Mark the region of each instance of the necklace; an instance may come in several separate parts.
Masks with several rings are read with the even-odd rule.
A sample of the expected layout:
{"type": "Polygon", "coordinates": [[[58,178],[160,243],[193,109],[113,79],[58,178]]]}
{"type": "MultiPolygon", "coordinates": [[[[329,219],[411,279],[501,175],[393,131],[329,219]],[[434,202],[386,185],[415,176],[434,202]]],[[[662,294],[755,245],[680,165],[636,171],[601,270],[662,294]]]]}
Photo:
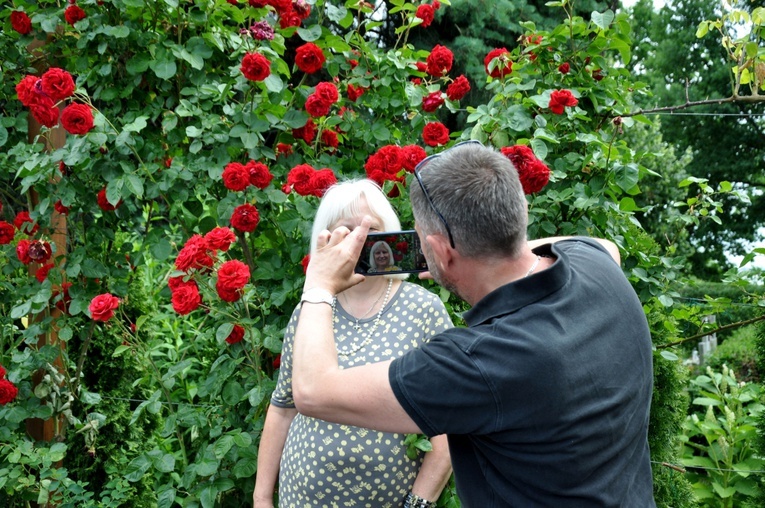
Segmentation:
{"type": "Polygon", "coordinates": [[[527,277],[532,274],[537,267],[540,261],[541,258],[538,254],[535,261],[529,270],[525,275],[524,277],[527,277]]]}
{"type": "MultiPolygon", "coordinates": [[[[358,320],[365,318],[372,310],[380,300],[386,292],[385,290],[379,294],[377,298],[366,312],[359,316],[358,317],[354,316],[355,322],[353,326],[356,331],[359,331],[361,327],[358,320]]],[[[349,311],[350,307],[349,302],[347,295],[343,294],[343,296],[346,301],[346,307],[349,311]]],[[[388,292],[392,283],[392,279],[390,279],[388,285],[388,292]]],[[[350,314],[350,310],[348,313],[350,314]]]]}
{"type": "MultiPolygon", "coordinates": [[[[383,302],[370,329],[366,334],[366,338],[358,344],[353,344],[349,350],[342,350],[336,346],[337,348],[338,356],[347,357],[366,347],[371,341],[376,330],[383,312],[388,302],[392,286],[393,280],[389,279],[383,302]]],[[[333,323],[335,318],[335,304],[332,305],[333,315],[333,323]]],[[[356,318],[356,325],[353,327],[358,331],[361,327],[356,328],[358,325],[358,318],[356,318]]]]}

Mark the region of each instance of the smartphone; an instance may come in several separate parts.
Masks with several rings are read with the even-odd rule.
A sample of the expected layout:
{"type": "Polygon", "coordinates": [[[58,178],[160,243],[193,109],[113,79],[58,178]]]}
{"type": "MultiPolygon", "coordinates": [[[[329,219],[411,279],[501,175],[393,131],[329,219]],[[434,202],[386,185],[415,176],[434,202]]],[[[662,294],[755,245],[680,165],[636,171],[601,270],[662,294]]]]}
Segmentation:
{"type": "Polygon", "coordinates": [[[427,271],[428,267],[424,256],[421,250],[420,240],[415,230],[392,232],[377,232],[368,234],[355,269],[356,273],[367,275],[381,275],[395,273],[417,273],[427,271]]]}

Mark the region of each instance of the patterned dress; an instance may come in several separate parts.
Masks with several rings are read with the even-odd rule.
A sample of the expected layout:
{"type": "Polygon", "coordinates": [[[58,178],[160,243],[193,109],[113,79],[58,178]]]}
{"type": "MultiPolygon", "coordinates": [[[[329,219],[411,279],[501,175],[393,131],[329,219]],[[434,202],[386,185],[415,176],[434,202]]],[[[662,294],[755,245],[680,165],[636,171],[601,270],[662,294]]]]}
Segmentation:
{"type": "MultiPolygon", "coordinates": [[[[422,453],[415,461],[406,457],[405,434],[389,433],[333,423],[297,414],[290,427],[280,462],[279,485],[279,508],[325,507],[384,508],[401,506],[417,475],[422,461],[422,453]]],[[[334,313],[334,330],[340,369],[396,358],[428,341],[434,335],[453,325],[439,297],[417,285],[404,282],[385,306],[376,327],[374,323],[377,316],[358,321],[360,330],[355,329],[356,321],[336,301],[334,313]]],[[[294,408],[291,386],[292,352],[298,313],[296,308],[286,330],[278,382],[271,400],[272,406],[294,408]]]]}

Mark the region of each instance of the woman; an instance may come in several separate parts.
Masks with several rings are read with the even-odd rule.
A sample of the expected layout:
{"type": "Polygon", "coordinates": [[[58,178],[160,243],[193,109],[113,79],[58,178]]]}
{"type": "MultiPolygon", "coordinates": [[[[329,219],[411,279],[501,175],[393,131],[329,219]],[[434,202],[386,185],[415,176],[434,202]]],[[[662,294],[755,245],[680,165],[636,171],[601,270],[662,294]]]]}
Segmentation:
{"type": "MultiPolygon", "coordinates": [[[[291,388],[292,345],[299,308],[293,312],[285,334],[279,377],[266,418],[258,455],[258,469],[253,498],[255,508],[272,508],[274,490],[278,479],[279,506],[283,508],[312,506],[374,508],[401,507],[408,498],[408,505],[416,506],[410,501],[420,499],[435,502],[452,473],[446,436],[431,438],[433,450],[412,460],[406,456],[405,435],[335,424],[301,415],[295,411],[291,388]]],[[[365,281],[339,294],[333,307],[334,330],[339,364],[344,368],[375,362],[388,361],[425,342],[441,331],[453,325],[440,299],[418,285],[403,281],[405,273],[366,277],[365,281]]],[[[400,223],[388,200],[377,185],[368,179],[338,184],[330,188],[322,199],[313,224],[311,252],[315,252],[317,236],[324,230],[343,226],[354,229],[366,215],[373,218],[375,231],[399,231],[400,223]]]]}
{"type": "Polygon", "coordinates": [[[398,267],[394,266],[393,252],[391,246],[386,242],[381,240],[375,243],[370,250],[369,261],[370,268],[369,272],[374,272],[397,271],[398,267]]]}

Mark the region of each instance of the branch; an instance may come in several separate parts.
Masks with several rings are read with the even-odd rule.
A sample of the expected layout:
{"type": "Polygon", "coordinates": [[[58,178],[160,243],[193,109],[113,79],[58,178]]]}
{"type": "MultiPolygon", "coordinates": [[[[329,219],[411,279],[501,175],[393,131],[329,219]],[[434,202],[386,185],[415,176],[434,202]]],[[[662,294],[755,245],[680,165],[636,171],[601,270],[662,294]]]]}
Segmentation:
{"type": "Polygon", "coordinates": [[[657,349],[663,349],[683,344],[690,341],[697,340],[707,335],[709,335],[730,330],[765,320],[765,314],[760,316],[747,320],[723,326],[713,330],[706,331],[684,339],[678,341],[656,346],[657,349]]]}

